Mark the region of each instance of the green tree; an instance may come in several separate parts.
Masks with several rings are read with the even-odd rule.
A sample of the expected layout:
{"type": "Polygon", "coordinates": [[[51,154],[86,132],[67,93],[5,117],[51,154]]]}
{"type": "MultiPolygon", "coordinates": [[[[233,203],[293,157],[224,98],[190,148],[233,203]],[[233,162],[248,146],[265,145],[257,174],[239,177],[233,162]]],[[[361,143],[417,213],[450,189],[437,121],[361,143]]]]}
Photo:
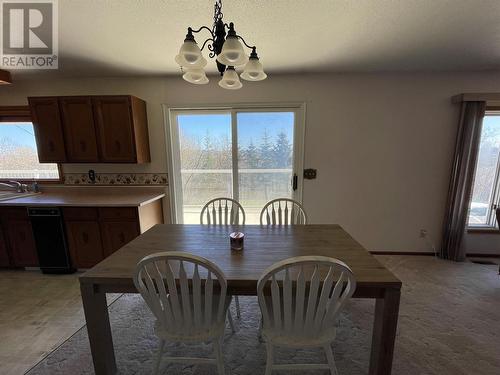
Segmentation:
{"type": "Polygon", "coordinates": [[[265,128],[261,138],[258,150],[259,167],[264,168],[271,168],[275,167],[274,163],[273,146],[271,138],[268,133],[267,128],[265,128]]]}
{"type": "Polygon", "coordinates": [[[286,168],[291,165],[292,151],[292,146],[289,141],[287,135],[284,131],[280,131],[277,136],[277,140],[273,148],[274,161],[277,168],[286,168]]]}
{"type": "Polygon", "coordinates": [[[242,151],[242,156],[243,156],[242,160],[243,162],[241,167],[244,168],[258,168],[259,166],[259,151],[254,142],[251,138],[250,142],[247,147],[243,150],[242,151]]]}

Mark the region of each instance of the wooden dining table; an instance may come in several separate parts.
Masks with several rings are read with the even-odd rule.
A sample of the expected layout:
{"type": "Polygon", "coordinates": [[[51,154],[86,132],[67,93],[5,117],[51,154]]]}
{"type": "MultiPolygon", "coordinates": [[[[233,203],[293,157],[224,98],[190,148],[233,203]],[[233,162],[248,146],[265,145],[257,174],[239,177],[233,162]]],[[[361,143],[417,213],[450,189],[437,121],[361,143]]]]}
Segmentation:
{"type": "Polygon", "coordinates": [[[376,300],[369,369],[369,375],[390,375],[391,371],[396,334],[400,297],[401,281],[355,240],[339,225],[318,225],[272,226],[249,225],[236,227],[226,226],[160,224],[155,226],[126,245],[79,277],[84,310],[94,367],[96,375],[115,374],[117,369],[105,293],[138,293],[133,283],[133,276],[136,265],[144,256],[154,253],[166,251],[183,251],[205,257],[219,266],[227,277],[228,291],[234,295],[257,295],[257,282],[265,269],[274,263],[290,257],[309,255],[321,255],[340,259],[351,268],[357,281],[357,287],[353,298],[371,298],[376,300]],[[231,251],[229,244],[229,234],[237,229],[245,234],[243,251],[231,251]]]}

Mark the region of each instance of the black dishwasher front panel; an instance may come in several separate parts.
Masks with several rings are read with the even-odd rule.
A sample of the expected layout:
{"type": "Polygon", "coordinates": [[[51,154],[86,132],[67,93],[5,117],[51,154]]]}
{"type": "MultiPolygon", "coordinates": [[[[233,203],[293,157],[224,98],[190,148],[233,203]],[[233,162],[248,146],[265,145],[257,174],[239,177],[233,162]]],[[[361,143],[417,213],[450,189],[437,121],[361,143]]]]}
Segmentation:
{"type": "Polygon", "coordinates": [[[35,208],[28,208],[28,212],[31,222],[38,255],[39,265],[43,273],[71,273],[75,272],[71,265],[65,233],[62,215],[59,208],[49,207],[39,207],[35,208]]]}

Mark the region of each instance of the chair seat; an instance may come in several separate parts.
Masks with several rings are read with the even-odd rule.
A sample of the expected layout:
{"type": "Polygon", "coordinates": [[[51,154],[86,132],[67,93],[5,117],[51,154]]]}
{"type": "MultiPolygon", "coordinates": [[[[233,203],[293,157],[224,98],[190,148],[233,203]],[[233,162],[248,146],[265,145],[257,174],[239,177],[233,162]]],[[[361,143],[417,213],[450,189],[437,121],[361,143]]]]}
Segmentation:
{"type": "MultiPolygon", "coordinates": [[[[220,295],[213,295],[211,320],[210,324],[204,326],[196,327],[194,321],[194,307],[192,303],[189,304],[190,310],[191,321],[186,324],[179,325],[175,325],[172,327],[166,327],[158,320],[155,321],[154,332],[159,338],[178,342],[203,341],[222,336],[224,332],[226,315],[232,299],[230,295],[225,296],[224,309],[224,318],[219,322],[217,322],[217,313],[220,300],[220,295]]],[[[204,301],[202,298],[201,315],[203,318],[205,314],[205,308],[204,301]]],[[[180,301],[182,307],[182,298],[179,296],[180,301]]],[[[183,317],[186,317],[186,313],[182,313],[183,317]]]]}
{"type": "MultiPolygon", "coordinates": [[[[336,327],[333,322],[330,329],[324,329],[318,334],[311,330],[304,329],[287,331],[283,328],[279,329],[275,329],[269,328],[269,325],[264,321],[262,329],[262,335],[266,341],[269,340],[274,344],[279,346],[296,347],[319,347],[334,341],[336,334],[336,327]]],[[[271,296],[265,296],[264,298],[268,307],[269,316],[273,323],[270,326],[274,328],[274,311],[271,296]]],[[[291,319],[291,325],[294,326],[296,305],[295,298],[292,298],[291,319]]],[[[283,307],[282,302],[280,307],[281,315],[282,326],[284,324],[283,307]]],[[[300,322],[303,323],[304,319],[300,319],[300,322]]],[[[305,305],[303,310],[306,311],[305,305]]],[[[319,297],[316,305],[319,301],[319,297]]]]}

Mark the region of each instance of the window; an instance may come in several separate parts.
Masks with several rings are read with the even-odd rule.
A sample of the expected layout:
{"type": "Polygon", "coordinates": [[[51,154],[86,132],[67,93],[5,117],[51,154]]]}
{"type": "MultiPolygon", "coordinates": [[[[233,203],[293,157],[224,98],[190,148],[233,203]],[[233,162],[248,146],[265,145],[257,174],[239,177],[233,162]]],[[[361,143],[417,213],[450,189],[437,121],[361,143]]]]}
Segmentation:
{"type": "Polygon", "coordinates": [[[500,110],[488,110],[484,118],[480,140],[480,144],[474,180],[472,197],[469,211],[468,226],[476,228],[481,227],[487,228],[496,226],[495,209],[499,205],[500,195],[500,110]]]}
{"type": "Polygon", "coordinates": [[[247,107],[243,108],[188,110],[170,110],[170,133],[172,152],[172,159],[171,171],[174,201],[174,216],[178,223],[199,223],[201,208],[211,199],[221,197],[231,197],[237,200],[244,206],[247,224],[259,224],[260,212],[265,203],[276,198],[287,197],[300,201],[300,185],[293,186],[293,177],[302,167],[302,155],[303,132],[302,107],[296,107],[258,108],[247,107]]]}
{"type": "Polygon", "coordinates": [[[0,107],[0,180],[50,180],[59,181],[60,178],[58,165],[53,163],[39,163],[33,127],[30,116],[28,107],[0,107]]]}

